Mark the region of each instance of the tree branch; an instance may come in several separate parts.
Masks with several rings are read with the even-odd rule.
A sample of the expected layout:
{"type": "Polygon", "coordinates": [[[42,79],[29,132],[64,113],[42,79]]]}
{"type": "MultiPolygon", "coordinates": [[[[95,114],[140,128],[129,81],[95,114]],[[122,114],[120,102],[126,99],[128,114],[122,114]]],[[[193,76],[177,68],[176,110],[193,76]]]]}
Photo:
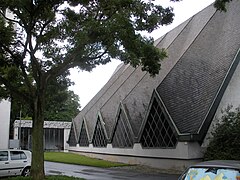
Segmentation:
{"type": "Polygon", "coordinates": [[[6,19],[8,21],[19,24],[19,21],[14,20],[9,18],[4,15],[6,14],[1,11],[0,12],[0,15],[4,17],[4,19],[6,19]]]}
{"type": "Polygon", "coordinates": [[[4,50],[10,54],[12,58],[15,63],[15,64],[19,65],[23,74],[24,80],[28,88],[32,95],[33,95],[32,88],[33,90],[33,87],[29,81],[28,76],[26,72],[26,71],[25,67],[23,63],[23,59],[21,59],[16,55],[8,48],[0,42],[0,46],[4,48],[4,50]]]}
{"type": "Polygon", "coordinates": [[[22,45],[24,50],[21,56],[22,59],[24,59],[26,55],[27,52],[30,53],[27,48],[28,43],[27,42],[26,40],[25,44],[22,44],[24,43],[19,40],[18,42],[22,45]]]}
{"type": "Polygon", "coordinates": [[[18,16],[17,17],[19,18],[19,21],[16,21],[17,24],[23,28],[27,27],[26,26],[26,22],[24,18],[23,16],[22,18],[21,12],[20,14],[19,10],[11,9],[9,10],[18,16]],[[21,22],[22,20],[22,24],[21,22]]]}
{"type": "Polygon", "coordinates": [[[34,48],[34,54],[37,50],[39,45],[39,43],[38,39],[43,36],[44,29],[48,26],[46,25],[48,25],[53,21],[49,20],[47,21],[43,24],[39,34],[36,38],[36,44],[34,48]]]}
{"type": "Polygon", "coordinates": [[[79,58],[75,53],[67,57],[66,58],[63,62],[54,67],[48,71],[46,76],[48,80],[49,79],[53,77],[55,77],[63,73],[67,70],[74,67],[78,66],[83,67],[87,65],[87,62],[91,62],[92,60],[101,59],[106,53],[107,55],[108,49],[106,49],[106,50],[99,55],[99,56],[92,57],[86,56],[88,57],[83,57],[79,58]]]}

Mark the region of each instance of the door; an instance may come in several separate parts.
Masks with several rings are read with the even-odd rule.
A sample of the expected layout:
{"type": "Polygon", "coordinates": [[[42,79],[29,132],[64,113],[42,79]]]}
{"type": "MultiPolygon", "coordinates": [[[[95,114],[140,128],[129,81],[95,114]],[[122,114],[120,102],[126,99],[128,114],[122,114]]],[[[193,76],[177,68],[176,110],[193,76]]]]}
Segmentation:
{"type": "Polygon", "coordinates": [[[10,152],[10,157],[9,166],[11,167],[12,171],[11,170],[11,175],[21,175],[22,171],[27,164],[28,162],[27,163],[27,158],[26,154],[22,151],[19,151],[13,150],[11,151],[10,152]]]}

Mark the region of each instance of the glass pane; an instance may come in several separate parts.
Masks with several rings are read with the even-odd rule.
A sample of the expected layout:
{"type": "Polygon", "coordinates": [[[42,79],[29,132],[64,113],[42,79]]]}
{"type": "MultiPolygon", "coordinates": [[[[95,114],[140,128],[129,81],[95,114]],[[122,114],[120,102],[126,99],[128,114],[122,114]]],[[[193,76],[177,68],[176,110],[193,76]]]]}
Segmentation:
{"type": "Polygon", "coordinates": [[[113,140],[112,143],[113,147],[124,148],[134,147],[133,146],[133,139],[130,132],[130,128],[128,127],[126,118],[123,111],[121,110],[119,114],[117,122],[115,131],[113,136],[113,140]]]}
{"type": "Polygon", "coordinates": [[[68,142],[69,146],[76,146],[77,142],[76,144],[74,129],[73,131],[73,124],[70,131],[69,139],[68,142]]]}
{"type": "Polygon", "coordinates": [[[94,134],[93,139],[93,146],[96,147],[106,147],[107,145],[107,141],[102,127],[100,121],[100,119],[98,118],[94,134]]]}
{"type": "Polygon", "coordinates": [[[25,153],[24,152],[20,152],[20,158],[23,159],[27,159],[27,157],[25,153]]]}
{"type": "Polygon", "coordinates": [[[10,151],[10,156],[11,160],[17,160],[26,159],[26,156],[23,152],[19,151],[10,151]]]}
{"type": "Polygon", "coordinates": [[[79,139],[79,146],[83,146],[84,147],[89,146],[89,142],[88,138],[87,133],[84,122],[83,121],[82,126],[79,139]]]}
{"type": "Polygon", "coordinates": [[[0,151],[0,161],[8,161],[8,152],[6,151],[0,151]]]}

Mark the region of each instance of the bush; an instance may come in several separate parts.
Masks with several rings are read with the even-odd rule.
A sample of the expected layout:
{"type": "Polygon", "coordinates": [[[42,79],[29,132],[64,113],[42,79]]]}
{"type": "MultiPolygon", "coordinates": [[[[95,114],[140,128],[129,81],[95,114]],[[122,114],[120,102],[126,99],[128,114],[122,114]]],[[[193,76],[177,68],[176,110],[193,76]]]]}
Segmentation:
{"type": "Polygon", "coordinates": [[[212,136],[213,136],[210,140],[210,141],[204,156],[204,160],[223,159],[236,160],[240,160],[240,109],[239,107],[234,110],[232,110],[232,106],[229,106],[223,113],[222,117],[218,122],[215,127],[215,131],[212,132],[212,136]]]}

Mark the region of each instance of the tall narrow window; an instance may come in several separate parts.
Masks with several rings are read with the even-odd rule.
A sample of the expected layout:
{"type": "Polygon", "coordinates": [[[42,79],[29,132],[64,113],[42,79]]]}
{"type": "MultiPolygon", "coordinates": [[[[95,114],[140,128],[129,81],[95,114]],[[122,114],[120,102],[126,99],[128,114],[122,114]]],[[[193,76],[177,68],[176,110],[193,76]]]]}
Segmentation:
{"type": "Polygon", "coordinates": [[[143,147],[152,148],[173,148],[176,146],[177,140],[165,116],[156,98],[154,98],[150,112],[149,112],[147,120],[143,131],[142,136],[140,141],[143,147]]]}
{"type": "Polygon", "coordinates": [[[79,146],[85,147],[89,146],[89,142],[86,129],[84,121],[83,121],[80,134],[79,141],[79,146]]]}
{"type": "Polygon", "coordinates": [[[99,117],[98,118],[97,123],[95,129],[93,139],[93,146],[96,147],[106,147],[107,145],[107,140],[105,136],[104,131],[101,125],[101,123],[99,117]]]}
{"type": "Polygon", "coordinates": [[[113,137],[112,144],[113,147],[124,148],[126,148],[133,147],[133,139],[131,135],[129,126],[127,124],[127,120],[125,115],[124,114],[123,110],[120,110],[120,112],[118,116],[117,122],[115,130],[113,137]]]}
{"type": "Polygon", "coordinates": [[[73,124],[70,131],[69,139],[68,142],[69,146],[76,146],[77,142],[76,141],[75,132],[74,134],[73,124]]]}

